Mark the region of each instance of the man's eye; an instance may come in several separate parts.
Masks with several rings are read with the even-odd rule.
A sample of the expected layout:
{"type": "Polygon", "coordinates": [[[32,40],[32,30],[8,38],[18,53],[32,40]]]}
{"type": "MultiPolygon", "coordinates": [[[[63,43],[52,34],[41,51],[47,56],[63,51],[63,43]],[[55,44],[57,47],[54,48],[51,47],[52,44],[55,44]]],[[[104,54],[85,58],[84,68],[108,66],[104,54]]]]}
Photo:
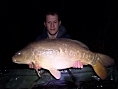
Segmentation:
{"type": "Polygon", "coordinates": [[[51,22],[46,22],[49,23],[51,22]]]}

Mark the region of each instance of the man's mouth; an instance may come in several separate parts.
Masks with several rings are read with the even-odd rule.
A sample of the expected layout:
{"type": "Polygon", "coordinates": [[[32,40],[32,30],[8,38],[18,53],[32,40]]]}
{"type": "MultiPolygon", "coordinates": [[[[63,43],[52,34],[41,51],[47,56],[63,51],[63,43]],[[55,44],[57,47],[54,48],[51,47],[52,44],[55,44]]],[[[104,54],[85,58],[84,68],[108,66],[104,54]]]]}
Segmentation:
{"type": "Polygon", "coordinates": [[[54,29],[49,29],[52,30],[56,30],[54,29]]]}

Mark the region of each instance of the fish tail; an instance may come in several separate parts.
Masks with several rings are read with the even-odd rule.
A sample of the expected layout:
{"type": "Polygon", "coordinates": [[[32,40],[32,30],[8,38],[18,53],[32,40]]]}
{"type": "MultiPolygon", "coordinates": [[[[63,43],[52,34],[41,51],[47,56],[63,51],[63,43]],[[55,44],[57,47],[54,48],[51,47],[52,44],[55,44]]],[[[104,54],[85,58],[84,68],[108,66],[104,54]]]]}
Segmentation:
{"type": "Polygon", "coordinates": [[[92,65],[93,68],[97,75],[103,80],[107,77],[107,70],[104,65],[99,61],[101,60],[99,60],[95,63],[97,64],[92,65]]]}
{"type": "Polygon", "coordinates": [[[100,60],[105,67],[106,67],[110,66],[114,64],[114,59],[106,55],[99,53],[96,54],[98,55],[100,60]]]}

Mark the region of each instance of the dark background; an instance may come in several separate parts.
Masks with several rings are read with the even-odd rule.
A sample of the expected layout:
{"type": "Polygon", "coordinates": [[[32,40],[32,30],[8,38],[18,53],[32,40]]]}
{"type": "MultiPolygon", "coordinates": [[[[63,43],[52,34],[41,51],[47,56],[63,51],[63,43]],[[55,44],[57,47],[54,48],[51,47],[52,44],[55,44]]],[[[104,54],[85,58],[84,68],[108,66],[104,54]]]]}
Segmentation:
{"type": "Polygon", "coordinates": [[[118,16],[118,11],[117,9],[118,5],[117,1],[113,0],[108,1],[106,0],[77,0],[79,1],[71,0],[66,0],[68,1],[60,0],[32,0],[1,0],[0,2],[0,6],[2,14],[1,13],[0,19],[1,23],[0,30],[0,39],[1,37],[0,45],[1,49],[0,50],[0,68],[14,68],[14,63],[12,63],[11,59],[14,54],[19,50],[25,46],[30,42],[35,40],[38,35],[40,35],[43,29],[43,16],[45,11],[51,7],[52,9],[52,7],[59,10],[61,14],[62,26],[63,24],[72,38],[81,41],[87,45],[90,49],[92,51],[103,53],[110,56],[114,59],[116,64],[118,64],[118,45],[118,16]]]}

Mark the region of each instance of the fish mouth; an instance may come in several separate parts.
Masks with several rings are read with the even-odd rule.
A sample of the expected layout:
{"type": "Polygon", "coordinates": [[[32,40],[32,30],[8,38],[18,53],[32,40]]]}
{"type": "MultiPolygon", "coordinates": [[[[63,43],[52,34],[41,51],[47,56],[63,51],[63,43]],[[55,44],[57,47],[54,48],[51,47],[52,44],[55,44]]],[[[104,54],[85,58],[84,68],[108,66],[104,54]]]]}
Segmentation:
{"type": "Polygon", "coordinates": [[[19,63],[21,62],[17,60],[13,57],[12,56],[12,61],[15,63],[19,63]]]}
{"type": "Polygon", "coordinates": [[[14,57],[12,57],[12,62],[19,64],[29,64],[29,61],[20,60],[14,57]]]}
{"type": "Polygon", "coordinates": [[[16,62],[16,60],[13,56],[12,58],[12,61],[15,62],[16,62]]]}
{"type": "Polygon", "coordinates": [[[15,63],[21,64],[25,64],[26,63],[22,63],[22,62],[15,59],[13,59],[11,60],[15,63]]]}

